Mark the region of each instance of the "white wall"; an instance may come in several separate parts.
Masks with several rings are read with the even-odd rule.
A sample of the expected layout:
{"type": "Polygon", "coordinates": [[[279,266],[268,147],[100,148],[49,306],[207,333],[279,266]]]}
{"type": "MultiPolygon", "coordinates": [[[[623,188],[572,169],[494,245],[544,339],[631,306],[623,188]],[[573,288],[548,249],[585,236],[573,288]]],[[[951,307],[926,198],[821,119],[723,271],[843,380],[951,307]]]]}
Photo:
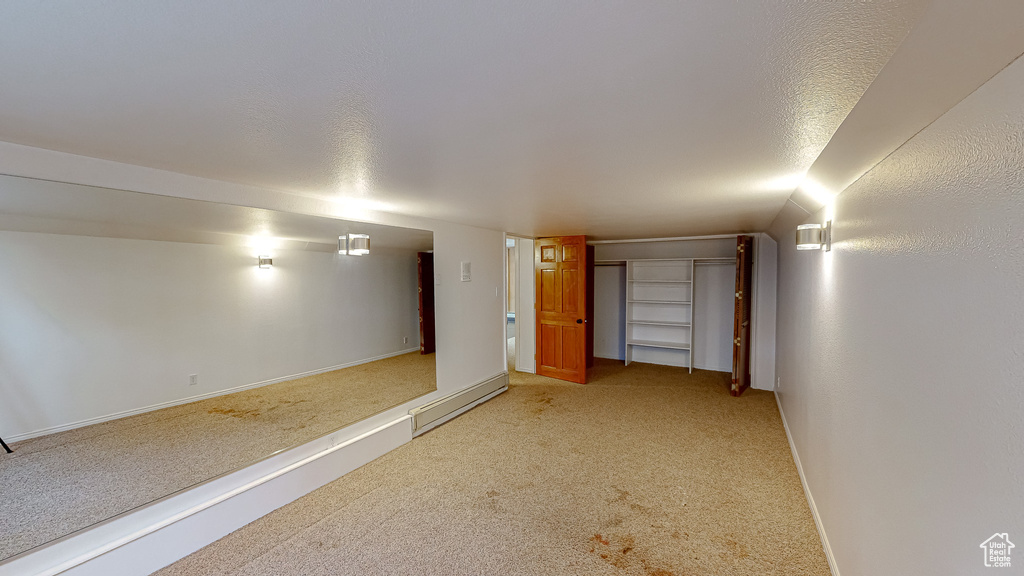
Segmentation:
{"type": "MultiPolygon", "coordinates": [[[[209,180],[163,171],[0,142],[0,173],[243,205],[431,230],[434,234],[435,269],[442,281],[435,293],[438,391],[418,401],[425,402],[477,383],[504,371],[504,341],[501,335],[504,319],[502,296],[504,236],[501,232],[370,210],[357,202],[331,202],[289,193],[209,180]],[[473,280],[465,283],[459,281],[460,261],[472,261],[473,280]]],[[[195,348],[185,341],[166,342],[159,358],[151,358],[155,366],[167,358],[182,358],[195,348]]],[[[265,307],[260,319],[279,318],[296,307],[294,301],[279,299],[273,302],[261,301],[265,307]]],[[[315,351],[324,344],[308,335],[294,341],[294,350],[305,347],[315,351]]],[[[169,378],[176,381],[183,366],[173,362],[165,366],[169,378]]],[[[358,303],[339,310],[338,314],[359,318],[358,303]]],[[[288,260],[275,260],[275,274],[285,274],[288,260]]],[[[313,322],[319,312],[309,309],[298,322],[313,322]]],[[[9,435],[8,424],[0,418],[0,436],[9,435]]],[[[108,288],[115,295],[121,288],[112,282],[108,288]]],[[[76,282],[71,276],[63,276],[64,283],[76,282]]],[[[219,342],[225,342],[225,335],[212,335],[219,342]]],[[[197,293],[194,297],[201,302],[204,296],[197,293]]],[[[200,374],[201,382],[212,382],[200,374]]]]}
{"type": "Polygon", "coordinates": [[[625,360],[625,300],[626,266],[594,266],[594,293],[594,357],[621,360],[625,360]]]}
{"type": "MultiPolygon", "coordinates": [[[[779,244],[779,302],[777,352],[780,402],[811,494],[840,572],[845,575],[880,574],[986,574],[979,545],[996,532],[1006,532],[1019,548],[1024,541],[1024,298],[1024,106],[1024,60],[1016,61],[836,197],[834,206],[810,218],[787,209],[771,228],[779,244]],[[798,222],[824,222],[826,211],[834,220],[832,252],[796,252],[793,237],[798,222]]],[[[1013,553],[1014,574],[1024,569],[1024,556],[1013,553]]]]}
{"type": "Polygon", "coordinates": [[[696,263],[694,274],[694,283],[693,326],[695,343],[694,350],[694,368],[725,372],[732,372],[732,363],[734,330],[736,265],[733,261],[724,263],[696,263]]]}
{"type": "Polygon", "coordinates": [[[752,323],[753,333],[751,355],[752,370],[751,375],[751,388],[765,390],[775,390],[775,362],[776,352],[775,343],[777,316],[777,270],[778,250],[777,243],[768,234],[756,234],[754,247],[756,256],[754,262],[754,295],[752,315],[752,323]]]}
{"type": "Polygon", "coordinates": [[[530,239],[516,238],[516,251],[518,255],[516,317],[516,370],[521,372],[536,373],[535,355],[536,349],[535,287],[534,264],[534,241],[530,239]]]}
{"type": "Polygon", "coordinates": [[[505,277],[505,241],[503,232],[423,220],[423,229],[433,225],[435,274],[440,274],[441,284],[435,287],[438,397],[480,382],[507,370],[505,332],[506,328],[505,277]],[[472,278],[471,282],[460,282],[462,261],[471,262],[472,278]]]}
{"type": "Polygon", "coordinates": [[[322,252],[274,251],[274,268],[258,269],[253,251],[239,247],[0,231],[0,391],[0,421],[8,438],[13,438],[220,391],[398,353],[418,347],[417,276],[415,251],[376,250],[372,257],[357,258],[322,252]],[[190,373],[198,376],[197,386],[187,385],[190,373]]]}
{"type": "Polygon", "coordinates": [[[595,261],[609,260],[607,261],[650,258],[708,258],[727,257],[734,258],[736,254],[736,237],[731,235],[723,238],[712,238],[692,240],[654,241],[630,241],[603,243],[595,244],[595,261]]]}

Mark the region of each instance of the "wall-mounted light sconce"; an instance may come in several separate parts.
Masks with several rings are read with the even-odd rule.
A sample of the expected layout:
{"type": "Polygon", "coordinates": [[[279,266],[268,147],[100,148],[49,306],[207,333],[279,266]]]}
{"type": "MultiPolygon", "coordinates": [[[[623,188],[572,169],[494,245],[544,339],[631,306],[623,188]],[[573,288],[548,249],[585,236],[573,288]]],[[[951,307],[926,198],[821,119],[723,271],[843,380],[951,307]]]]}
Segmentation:
{"type": "Polygon", "coordinates": [[[796,246],[798,250],[819,250],[830,251],[831,247],[831,235],[832,221],[828,220],[824,226],[817,224],[804,224],[797,227],[796,236],[796,246]]]}
{"type": "Polygon", "coordinates": [[[258,256],[258,267],[262,269],[270,269],[273,265],[273,260],[268,256],[258,256]]]}
{"type": "Polygon", "coordinates": [[[370,243],[369,236],[365,234],[349,234],[346,236],[339,236],[339,254],[357,255],[365,255],[369,253],[370,247],[370,243]]]}

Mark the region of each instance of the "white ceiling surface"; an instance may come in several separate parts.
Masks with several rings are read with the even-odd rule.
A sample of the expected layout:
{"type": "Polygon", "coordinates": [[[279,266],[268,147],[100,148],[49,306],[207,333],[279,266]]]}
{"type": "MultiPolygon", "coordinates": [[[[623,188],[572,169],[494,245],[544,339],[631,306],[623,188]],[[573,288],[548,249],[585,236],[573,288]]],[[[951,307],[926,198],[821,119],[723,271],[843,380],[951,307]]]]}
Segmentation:
{"type": "Polygon", "coordinates": [[[527,234],[586,233],[601,239],[764,230],[928,4],[924,1],[869,3],[821,2],[555,3],[533,0],[513,3],[243,2],[92,2],[4,3],[0,8],[0,140],[327,199],[356,199],[369,207],[527,234]]]}
{"type": "Polygon", "coordinates": [[[585,233],[600,239],[765,230],[807,173],[834,194],[1020,54],[1022,1],[993,0],[981,6],[951,0],[887,2],[552,3],[535,0],[506,5],[439,2],[422,5],[367,2],[219,3],[57,2],[0,4],[0,140],[362,206],[531,235],[585,233]]]}
{"type": "Polygon", "coordinates": [[[351,233],[364,233],[370,236],[372,250],[391,249],[432,251],[433,235],[430,231],[373,224],[134,192],[0,175],[0,230],[4,230],[242,246],[270,256],[278,249],[306,250],[332,252],[337,250],[339,236],[351,233]]]}

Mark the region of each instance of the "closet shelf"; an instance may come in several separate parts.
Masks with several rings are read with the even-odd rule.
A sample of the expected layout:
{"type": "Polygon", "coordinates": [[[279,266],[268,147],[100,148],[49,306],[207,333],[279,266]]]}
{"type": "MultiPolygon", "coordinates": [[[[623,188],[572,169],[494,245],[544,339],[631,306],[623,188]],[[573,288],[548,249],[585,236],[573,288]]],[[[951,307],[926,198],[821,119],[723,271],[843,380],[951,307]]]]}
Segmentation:
{"type": "Polygon", "coordinates": [[[693,368],[693,335],[694,259],[627,260],[626,284],[625,364],[629,365],[633,360],[635,353],[640,352],[639,357],[660,362],[669,359],[674,362],[684,362],[691,373],[693,368]],[[660,353],[650,349],[662,349],[660,353]]]}
{"type": "Polygon", "coordinates": [[[689,343],[685,343],[661,341],[641,340],[628,340],[627,344],[635,346],[640,346],[661,348],[681,350],[690,350],[690,346],[689,343]]]}
{"type": "Polygon", "coordinates": [[[657,321],[651,320],[628,320],[627,323],[630,324],[651,325],[660,326],[665,326],[688,327],[692,325],[688,322],[657,321]]]}

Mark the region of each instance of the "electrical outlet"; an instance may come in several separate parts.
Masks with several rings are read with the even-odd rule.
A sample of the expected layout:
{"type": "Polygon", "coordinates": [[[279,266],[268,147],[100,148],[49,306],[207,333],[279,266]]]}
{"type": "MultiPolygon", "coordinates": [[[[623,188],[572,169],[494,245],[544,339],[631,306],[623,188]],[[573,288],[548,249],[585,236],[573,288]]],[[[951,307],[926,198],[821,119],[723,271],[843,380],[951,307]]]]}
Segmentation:
{"type": "Polygon", "coordinates": [[[403,337],[403,342],[404,344],[408,344],[409,342],[409,337],[405,336],[407,337],[403,337]]]}
{"type": "Polygon", "coordinates": [[[189,386],[196,386],[198,383],[198,378],[197,374],[192,374],[190,375],[189,376],[189,386]]]}
{"type": "Polygon", "coordinates": [[[779,390],[781,386],[781,377],[777,377],[776,390],[779,390]]]}

